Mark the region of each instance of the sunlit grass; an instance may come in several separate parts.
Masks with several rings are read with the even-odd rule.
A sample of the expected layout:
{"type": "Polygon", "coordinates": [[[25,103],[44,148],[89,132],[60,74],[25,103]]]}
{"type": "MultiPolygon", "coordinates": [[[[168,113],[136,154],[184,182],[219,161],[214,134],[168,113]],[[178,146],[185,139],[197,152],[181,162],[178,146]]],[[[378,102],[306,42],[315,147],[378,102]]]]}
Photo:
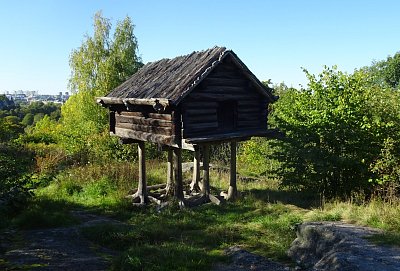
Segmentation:
{"type": "MultiPolygon", "coordinates": [[[[278,180],[261,176],[254,178],[238,178],[238,189],[241,195],[236,201],[223,204],[219,206],[208,204],[192,209],[180,209],[173,204],[159,212],[152,206],[144,208],[133,208],[125,197],[128,192],[137,186],[137,164],[116,163],[105,166],[89,165],[63,172],[47,187],[38,189],[36,193],[36,204],[16,224],[30,228],[52,226],[74,223],[67,211],[76,208],[84,208],[114,215],[126,225],[100,225],[83,229],[84,234],[95,243],[121,252],[113,263],[113,270],[209,270],[215,262],[227,260],[223,251],[231,246],[238,246],[266,257],[289,263],[286,252],[294,238],[296,225],[304,221],[323,220],[336,221],[341,220],[380,228],[389,231],[396,236],[400,233],[400,203],[389,203],[376,200],[367,203],[341,202],[322,202],[317,195],[280,189],[278,180]],[[40,213],[53,202],[60,205],[40,213]],[[30,222],[36,215],[42,223],[30,222]],[[42,219],[46,215],[49,219],[42,219]]],[[[147,164],[148,184],[165,183],[166,177],[166,164],[150,160],[147,164]]],[[[217,194],[221,191],[226,191],[229,183],[229,173],[225,171],[211,170],[211,179],[212,193],[217,194]]],[[[185,181],[190,181],[191,171],[184,174],[185,181]]]]}

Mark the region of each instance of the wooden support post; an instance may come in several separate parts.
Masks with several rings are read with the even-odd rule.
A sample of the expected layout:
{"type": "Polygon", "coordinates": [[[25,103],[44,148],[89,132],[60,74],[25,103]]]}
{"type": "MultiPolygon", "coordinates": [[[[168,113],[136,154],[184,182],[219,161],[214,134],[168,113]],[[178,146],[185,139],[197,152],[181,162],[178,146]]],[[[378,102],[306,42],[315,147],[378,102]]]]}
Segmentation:
{"type": "Polygon", "coordinates": [[[145,150],[145,143],[143,142],[139,142],[138,145],[139,168],[139,177],[138,190],[137,192],[140,199],[140,204],[145,204],[147,201],[147,192],[146,175],[146,171],[145,150]]]}
{"type": "Polygon", "coordinates": [[[166,194],[167,196],[172,194],[174,185],[173,184],[173,180],[174,176],[173,171],[174,171],[173,162],[173,150],[170,148],[168,148],[167,153],[168,151],[167,164],[167,177],[166,194]]]}
{"type": "Polygon", "coordinates": [[[232,199],[236,198],[237,194],[236,174],[236,142],[232,141],[234,142],[230,142],[230,182],[228,192],[227,199],[232,199]]]}
{"type": "Polygon", "coordinates": [[[203,181],[201,191],[204,196],[208,197],[210,193],[209,174],[209,147],[208,145],[204,145],[203,148],[203,181]]]}
{"type": "Polygon", "coordinates": [[[200,181],[200,152],[199,147],[196,146],[195,149],[194,153],[193,170],[193,174],[192,181],[190,185],[190,187],[191,191],[198,192],[200,191],[199,183],[200,181]]]}
{"type": "Polygon", "coordinates": [[[174,148],[173,151],[174,160],[175,184],[174,188],[175,196],[179,201],[183,202],[184,198],[183,191],[182,169],[182,164],[181,149],[179,148],[174,148]]]}

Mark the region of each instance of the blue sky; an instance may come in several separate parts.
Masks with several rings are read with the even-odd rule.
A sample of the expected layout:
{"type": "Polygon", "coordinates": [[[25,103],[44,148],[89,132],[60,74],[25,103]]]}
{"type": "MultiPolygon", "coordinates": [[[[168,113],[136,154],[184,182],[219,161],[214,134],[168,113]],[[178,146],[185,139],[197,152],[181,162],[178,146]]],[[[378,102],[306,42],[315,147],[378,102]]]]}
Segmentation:
{"type": "Polygon", "coordinates": [[[379,0],[374,1],[364,0],[309,1],[305,0],[203,0],[199,1],[191,0],[132,0],[128,1],[116,0],[103,1],[87,0],[25,0],[0,0],[0,91],[29,90],[37,90],[41,93],[55,93],[68,90],[67,85],[70,70],[68,62],[71,51],[82,43],[85,34],[91,35],[93,14],[99,10],[114,23],[128,15],[136,26],[135,32],[139,45],[139,53],[145,63],[167,57],[168,58],[219,45],[233,50],[260,80],[271,79],[275,84],[284,81],[287,85],[297,87],[301,84],[306,84],[306,79],[301,69],[303,67],[314,73],[319,73],[325,65],[337,65],[340,70],[351,72],[356,68],[371,64],[372,60],[380,60],[400,50],[400,1],[379,0]]]}

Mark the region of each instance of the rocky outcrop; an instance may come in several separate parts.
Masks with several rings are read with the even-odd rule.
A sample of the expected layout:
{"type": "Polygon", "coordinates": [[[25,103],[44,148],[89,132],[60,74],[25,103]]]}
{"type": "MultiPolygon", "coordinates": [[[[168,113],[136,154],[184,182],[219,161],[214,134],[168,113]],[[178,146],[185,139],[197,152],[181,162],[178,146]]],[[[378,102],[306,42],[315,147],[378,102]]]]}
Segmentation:
{"type": "Polygon", "coordinates": [[[348,224],[340,222],[310,222],[299,225],[297,229],[297,237],[288,252],[289,256],[300,266],[305,270],[320,271],[326,270],[333,271],[378,271],[400,271],[400,249],[397,247],[379,246],[372,243],[365,238],[381,232],[375,229],[348,224]]]}

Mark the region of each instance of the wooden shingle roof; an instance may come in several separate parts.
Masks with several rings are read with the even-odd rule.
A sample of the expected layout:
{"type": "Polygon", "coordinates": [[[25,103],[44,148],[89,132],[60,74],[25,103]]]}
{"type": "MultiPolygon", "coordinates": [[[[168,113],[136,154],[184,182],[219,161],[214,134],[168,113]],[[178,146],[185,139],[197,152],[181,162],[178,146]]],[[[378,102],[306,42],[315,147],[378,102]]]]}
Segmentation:
{"type": "Polygon", "coordinates": [[[244,73],[254,85],[259,92],[274,102],[275,98],[272,94],[270,89],[262,84],[238,57],[234,52],[223,47],[215,47],[204,51],[196,52],[183,56],[181,56],[171,59],[164,59],[146,64],[134,74],[129,79],[113,90],[105,97],[100,97],[98,101],[105,104],[109,104],[124,103],[124,101],[141,101],[158,100],[165,104],[176,105],[189,93],[226,57],[231,56],[238,69],[244,73]]]}

